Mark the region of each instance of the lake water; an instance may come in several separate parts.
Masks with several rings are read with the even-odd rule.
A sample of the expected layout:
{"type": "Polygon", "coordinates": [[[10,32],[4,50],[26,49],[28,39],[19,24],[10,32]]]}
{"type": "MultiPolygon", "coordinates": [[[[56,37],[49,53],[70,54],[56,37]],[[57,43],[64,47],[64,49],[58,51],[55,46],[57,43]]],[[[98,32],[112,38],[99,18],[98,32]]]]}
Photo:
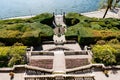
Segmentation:
{"type": "Polygon", "coordinates": [[[8,18],[12,17],[25,16],[34,15],[46,12],[50,12],[50,13],[54,12],[58,13],[63,12],[76,12],[80,13],[92,11],[97,10],[100,6],[100,1],[102,0],[0,0],[0,18],[8,18]]]}

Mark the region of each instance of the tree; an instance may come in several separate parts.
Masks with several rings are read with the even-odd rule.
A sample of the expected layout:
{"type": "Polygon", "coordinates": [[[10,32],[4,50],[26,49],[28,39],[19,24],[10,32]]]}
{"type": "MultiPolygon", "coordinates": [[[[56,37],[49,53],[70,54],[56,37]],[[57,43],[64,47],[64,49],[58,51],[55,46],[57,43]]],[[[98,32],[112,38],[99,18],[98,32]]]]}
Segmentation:
{"type": "Polygon", "coordinates": [[[109,9],[111,9],[113,7],[114,10],[117,5],[120,2],[120,0],[109,0],[107,1],[107,8],[104,15],[103,18],[105,18],[105,17],[109,9]],[[114,1],[115,1],[115,4],[114,1]],[[114,4],[113,3],[114,3],[114,4]],[[112,4],[113,4],[113,5],[112,4]]]}
{"type": "Polygon", "coordinates": [[[107,3],[107,8],[103,17],[104,19],[109,9],[111,9],[113,1],[114,0],[108,0],[107,3]]]}
{"type": "Polygon", "coordinates": [[[115,8],[120,1],[120,0],[115,0],[115,5],[114,3],[113,9],[115,9],[115,8]]]}

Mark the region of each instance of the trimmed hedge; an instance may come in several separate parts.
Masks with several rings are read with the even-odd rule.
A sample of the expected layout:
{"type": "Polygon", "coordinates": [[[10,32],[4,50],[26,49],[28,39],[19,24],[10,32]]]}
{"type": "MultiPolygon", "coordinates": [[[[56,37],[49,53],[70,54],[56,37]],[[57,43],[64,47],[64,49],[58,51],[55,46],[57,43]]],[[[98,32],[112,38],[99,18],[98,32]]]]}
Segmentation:
{"type": "MultiPolygon", "coordinates": [[[[3,44],[4,44],[7,46],[11,46],[15,44],[16,43],[20,43],[26,46],[41,46],[42,42],[45,41],[53,41],[53,36],[51,35],[52,36],[47,36],[33,37],[29,37],[15,38],[0,38],[0,42],[3,44]]],[[[5,45],[3,45],[3,46],[4,46],[5,45]]]]}
{"type": "Polygon", "coordinates": [[[78,41],[81,45],[85,45],[96,44],[97,41],[102,39],[100,38],[102,37],[80,37],[79,41],[78,41]]]}
{"type": "Polygon", "coordinates": [[[0,42],[4,43],[6,46],[11,46],[15,43],[17,43],[15,42],[21,43],[26,46],[39,46],[41,43],[41,38],[39,37],[25,37],[23,38],[0,38],[0,42]]]}

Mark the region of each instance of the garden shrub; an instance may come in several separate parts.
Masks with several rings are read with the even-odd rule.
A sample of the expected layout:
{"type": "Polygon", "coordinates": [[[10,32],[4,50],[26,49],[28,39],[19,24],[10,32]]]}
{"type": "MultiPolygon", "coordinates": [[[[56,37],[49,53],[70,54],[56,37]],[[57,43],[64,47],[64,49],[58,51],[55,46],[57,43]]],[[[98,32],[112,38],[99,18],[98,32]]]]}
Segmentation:
{"type": "Polygon", "coordinates": [[[115,52],[116,54],[116,50],[110,46],[108,45],[96,45],[92,48],[93,54],[93,58],[95,62],[100,63],[104,63],[106,65],[111,65],[116,63],[116,58],[114,54],[115,52]]]}
{"type": "Polygon", "coordinates": [[[10,47],[0,47],[0,67],[4,67],[11,66],[19,64],[23,64],[26,63],[25,58],[26,53],[25,55],[26,51],[26,46],[12,46],[10,47]]]}
{"type": "Polygon", "coordinates": [[[48,13],[44,13],[39,15],[38,15],[34,17],[26,19],[14,19],[4,20],[0,20],[0,42],[4,43],[6,46],[10,46],[17,42],[21,43],[19,42],[21,42],[25,45],[29,45],[27,46],[31,45],[35,46],[40,45],[41,40],[40,39],[39,35],[47,36],[51,36],[53,35],[53,31],[51,27],[52,23],[52,19],[50,18],[53,18],[53,15],[48,13]],[[46,21],[49,23],[44,24],[41,22],[46,22],[46,21]],[[39,39],[39,43],[38,41],[37,39],[39,39]],[[36,41],[33,41],[34,40],[36,41]]]}
{"type": "Polygon", "coordinates": [[[118,43],[119,44],[115,44],[111,43],[113,44],[108,44],[116,50],[116,52],[114,54],[116,58],[116,62],[118,63],[115,64],[120,65],[120,44],[118,43]]]}

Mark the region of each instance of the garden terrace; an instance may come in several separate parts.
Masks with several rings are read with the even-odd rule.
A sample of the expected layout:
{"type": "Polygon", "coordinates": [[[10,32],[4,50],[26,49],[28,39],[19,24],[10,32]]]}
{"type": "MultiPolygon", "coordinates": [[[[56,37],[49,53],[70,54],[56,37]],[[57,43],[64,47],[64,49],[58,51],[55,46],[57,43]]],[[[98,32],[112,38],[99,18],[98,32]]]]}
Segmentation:
{"type": "Polygon", "coordinates": [[[37,59],[34,59],[30,60],[30,61],[28,65],[33,66],[40,67],[41,68],[52,69],[53,67],[53,60],[51,59],[41,59],[35,60],[37,59]]]}
{"type": "Polygon", "coordinates": [[[67,69],[74,68],[87,65],[89,64],[91,63],[89,63],[87,58],[81,59],[77,58],[79,59],[66,59],[66,67],[67,69]]]}
{"type": "Polygon", "coordinates": [[[75,35],[78,36],[78,39],[77,39],[80,44],[84,46],[85,45],[95,44],[98,40],[103,39],[106,41],[108,41],[108,39],[110,39],[114,37],[115,38],[119,39],[120,31],[119,31],[120,29],[119,24],[120,26],[120,21],[119,19],[111,18],[100,19],[96,18],[91,18],[81,15],[77,13],[68,13],[67,15],[66,13],[66,18],[75,18],[79,20],[79,21],[76,25],[72,25],[67,28],[67,32],[64,34],[67,36],[71,36],[75,35]]]}

